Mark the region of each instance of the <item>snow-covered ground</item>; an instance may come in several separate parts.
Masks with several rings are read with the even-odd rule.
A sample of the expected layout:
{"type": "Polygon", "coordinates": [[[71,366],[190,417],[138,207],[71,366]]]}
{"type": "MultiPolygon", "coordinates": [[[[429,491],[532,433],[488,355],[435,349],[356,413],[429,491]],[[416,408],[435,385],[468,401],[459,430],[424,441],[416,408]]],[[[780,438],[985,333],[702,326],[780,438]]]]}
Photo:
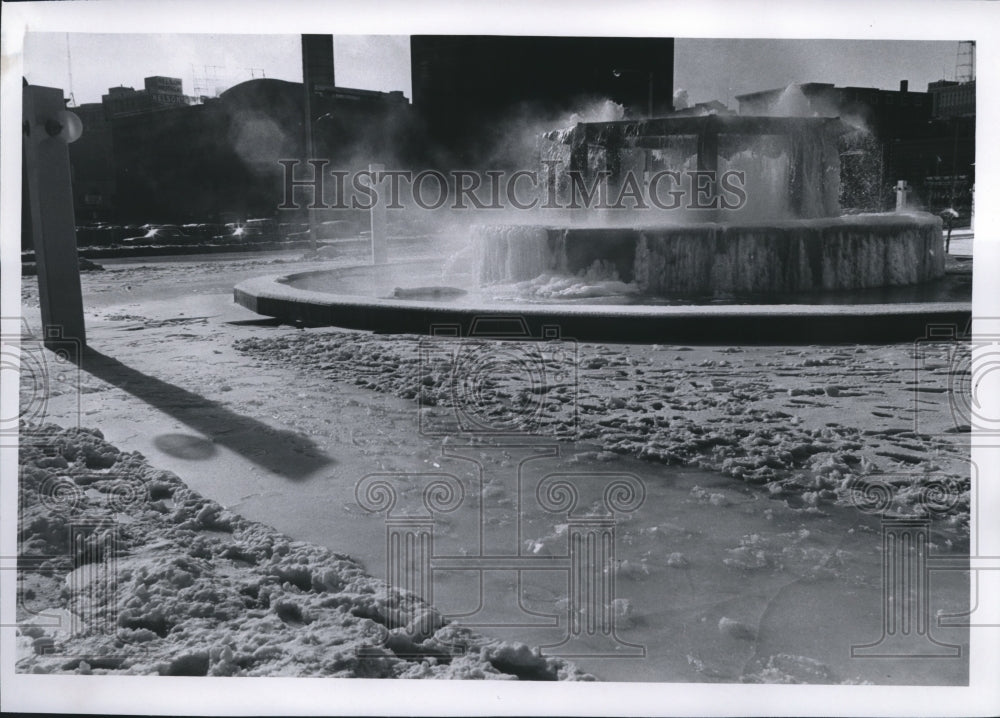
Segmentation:
{"type": "MultiPolygon", "coordinates": [[[[465,358],[452,347],[427,358],[417,337],[277,326],[231,304],[231,286],[245,277],[349,263],[358,257],[303,263],[292,256],[106,263],[106,269],[83,277],[91,356],[84,371],[52,384],[43,420],[98,429],[122,454],[88,431],[60,434],[58,456],[24,453],[22,533],[30,552],[52,552],[65,526],[40,515],[38,489],[53,477],[82,496],[75,512],[120,526],[116,618],[129,639],[123,646],[101,636],[70,638],[41,625],[23,625],[23,669],[296,674],[570,677],[585,672],[611,680],[927,683],[962,684],[967,660],[851,658],[851,646],[876,641],[881,632],[882,573],[880,520],[851,506],[852,479],[873,475],[893,488],[889,515],[921,515],[921,490],[947,480],[953,488],[949,509],[931,521],[931,553],[958,556],[968,543],[969,436],[943,390],[964,358],[947,344],[752,347],[582,344],[533,365],[533,346],[483,344],[465,358]],[[366,511],[356,490],[367,477],[388,475],[403,499],[419,497],[427,475],[452,475],[467,491],[459,508],[435,517],[435,552],[451,558],[500,552],[532,557],[565,555],[570,517],[542,510],[528,499],[545,476],[568,472],[581,488],[594,478],[629,475],[645,488],[641,505],[615,514],[615,630],[622,644],[645,647],[644,658],[611,657],[596,650],[573,659],[579,670],[525,647],[559,644],[569,615],[566,571],[485,571],[483,584],[467,569],[435,571],[432,617],[476,613],[477,601],[497,610],[428,632],[411,630],[412,616],[386,618],[386,515],[366,511]],[[460,435],[448,429],[459,409],[523,435],[460,435]],[[123,476],[157,490],[131,502],[107,501],[123,476]],[[463,642],[465,658],[450,657],[442,646],[463,642]],[[524,361],[544,371],[526,382],[524,361]]],[[[26,582],[25,610],[73,610],[83,596],[80,580],[52,564],[26,582]]],[[[952,571],[934,574],[932,611],[958,613],[968,604],[967,573],[952,571]]],[[[31,279],[22,284],[25,316],[37,328],[37,292],[31,279]]],[[[963,645],[968,637],[961,629],[935,626],[935,639],[963,645]]]]}
{"type": "Polygon", "coordinates": [[[22,431],[20,561],[32,568],[22,570],[18,670],[36,673],[55,672],[233,676],[302,676],[424,678],[522,678],[532,680],[585,679],[589,677],[566,661],[541,655],[526,645],[487,639],[448,621],[429,605],[366,574],[353,559],[318,546],[295,541],[262,524],[249,521],[190,490],[175,474],[151,467],[139,453],[118,451],[96,431],[44,425],[22,431]]]}

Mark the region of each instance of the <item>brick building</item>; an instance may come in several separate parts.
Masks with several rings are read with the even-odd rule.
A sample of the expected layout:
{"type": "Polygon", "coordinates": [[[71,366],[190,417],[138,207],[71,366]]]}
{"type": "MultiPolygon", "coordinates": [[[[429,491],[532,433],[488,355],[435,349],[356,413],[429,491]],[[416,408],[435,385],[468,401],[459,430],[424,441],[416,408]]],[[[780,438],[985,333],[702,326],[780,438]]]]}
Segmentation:
{"type": "Polygon", "coordinates": [[[841,203],[846,210],[885,210],[894,207],[895,197],[893,185],[903,179],[911,186],[913,204],[935,212],[953,205],[968,222],[974,178],[975,148],[975,83],[934,82],[929,85],[926,92],[910,91],[905,79],[896,90],[854,87],[837,87],[829,83],[807,83],[737,96],[740,114],[749,115],[781,114],[788,109],[788,99],[794,93],[799,99],[798,114],[839,117],[859,128],[858,132],[844,136],[841,150],[842,192],[841,203]]]}

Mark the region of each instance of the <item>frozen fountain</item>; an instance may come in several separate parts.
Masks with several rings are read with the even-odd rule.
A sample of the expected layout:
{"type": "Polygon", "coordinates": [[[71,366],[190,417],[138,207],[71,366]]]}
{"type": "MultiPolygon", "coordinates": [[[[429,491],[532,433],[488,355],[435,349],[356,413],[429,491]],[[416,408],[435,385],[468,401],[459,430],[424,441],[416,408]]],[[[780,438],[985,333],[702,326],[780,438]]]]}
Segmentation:
{"type": "Polygon", "coordinates": [[[533,336],[544,336],[547,327],[558,326],[562,336],[603,340],[766,343],[773,342],[911,341],[923,337],[929,323],[966,324],[971,314],[971,276],[946,276],[941,219],[924,213],[841,214],[838,138],[851,129],[837,118],[707,115],[644,120],[583,123],[542,136],[543,159],[553,160],[552,191],[565,202],[574,172],[586,182],[603,175],[612,198],[632,177],[649,184],[658,173],[673,172],[683,177],[704,173],[697,202],[674,209],[583,209],[558,212],[558,222],[521,212],[532,223],[475,225],[467,230],[467,249],[452,257],[325,270],[249,280],[235,287],[236,301],[258,313],[295,321],[389,332],[426,334],[441,324],[456,327],[458,337],[469,333],[483,315],[513,317],[533,336]],[[723,179],[728,172],[743,172],[743,195],[737,203],[723,179]]]}
{"type": "Polygon", "coordinates": [[[626,212],[633,223],[604,226],[619,210],[583,211],[584,220],[562,225],[498,225],[474,227],[473,240],[481,248],[480,279],[485,284],[525,282],[544,275],[572,275],[619,280],[645,296],[731,296],[862,289],[921,283],[944,275],[944,248],[939,217],[920,213],[840,216],[838,135],[851,129],[833,118],[710,115],[578,124],[569,131],[547,133],[544,154],[569,170],[556,178],[557,191],[567,196],[573,173],[590,187],[597,177],[605,177],[610,198],[629,173],[644,187],[667,169],[682,178],[705,172],[698,198],[690,187],[684,200],[701,208],[657,211],[652,205],[626,212]],[[727,198],[716,182],[728,172],[743,172],[743,198],[727,198]]]}

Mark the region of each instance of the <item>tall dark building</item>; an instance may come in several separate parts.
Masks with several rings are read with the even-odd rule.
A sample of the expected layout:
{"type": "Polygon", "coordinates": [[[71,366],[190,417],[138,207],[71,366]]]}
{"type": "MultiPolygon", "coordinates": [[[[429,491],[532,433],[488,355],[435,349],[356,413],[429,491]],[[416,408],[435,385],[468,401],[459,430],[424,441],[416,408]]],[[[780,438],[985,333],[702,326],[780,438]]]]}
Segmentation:
{"type": "Polygon", "coordinates": [[[309,91],[313,92],[323,89],[329,89],[335,87],[335,78],[333,40],[333,35],[302,35],[301,41],[303,65],[303,75],[310,78],[310,86],[309,91]]]}
{"type": "Polygon", "coordinates": [[[609,99],[624,106],[629,117],[661,116],[672,111],[674,39],[668,38],[501,36],[418,36],[411,36],[411,61],[413,106],[432,140],[461,156],[478,143],[490,142],[494,134],[503,135],[496,128],[522,118],[542,119],[581,109],[588,100],[609,99]]]}

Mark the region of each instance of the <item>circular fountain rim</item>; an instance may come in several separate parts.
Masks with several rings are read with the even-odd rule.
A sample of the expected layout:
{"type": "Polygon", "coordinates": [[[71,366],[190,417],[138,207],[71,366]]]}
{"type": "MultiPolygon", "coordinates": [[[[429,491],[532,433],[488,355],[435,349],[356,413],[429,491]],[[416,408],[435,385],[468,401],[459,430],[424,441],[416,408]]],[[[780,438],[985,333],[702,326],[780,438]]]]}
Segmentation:
{"type": "MultiPolygon", "coordinates": [[[[299,277],[369,268],[379,265],[352,265],[338,268],[259,277],[242,281],[234,287],[234,302],[256,313],[289,322],[391,333],[427,335],[435,325],[468,325],[484,316],[522,317],[534,336],[542,336],[541,327],[560,326],[562,336],[579,340],[616,341],[631,343],[677,343],[815,344],[851,342],[894,343],[924,339],[929,325],[953,324],[963,330],[971,320],[972,302],[926,302],[883,304],[823,305],[795,304],[638,305],[524,304],[512,302],[471,302],[458,305],[430,300],[386,298],[305,290],[288,284],[299,277]]],[[[415,265],[421,261],[391,262],[392,266],[415,265]]]]}
{"type": "MultiPolygon", "coordinates": [[[[907,209],[890,212],[862,212],[825,217],[817,217],[804,220],[800,218],[782,217],[771,219],[736,217],[732,219],[695,219],[688,215],[673,222],[659,220],[655,222],[614,221],[615,215],[602,216],[601,220],[605,224],[592,225],[585,222],[577,223],[563,221],[533,222],[507,222],[475,223],[471,227],[534,227],[547,230],[572,230],[576,231],[599,230],[630,230],[638,232],[650,232],[664,230],[715,228],[733,230],[752,230],[766,228],[790,229],[802,227],[806,222],[813,227],[832,226],[852,227],[857,224],[872,225],[883,227],[903,226],[908,228],[919,222],[943,224],[941,217],[928,212],[907,209]]],[[[708,212],[712,210],[692,210],[708,212]]]]}

